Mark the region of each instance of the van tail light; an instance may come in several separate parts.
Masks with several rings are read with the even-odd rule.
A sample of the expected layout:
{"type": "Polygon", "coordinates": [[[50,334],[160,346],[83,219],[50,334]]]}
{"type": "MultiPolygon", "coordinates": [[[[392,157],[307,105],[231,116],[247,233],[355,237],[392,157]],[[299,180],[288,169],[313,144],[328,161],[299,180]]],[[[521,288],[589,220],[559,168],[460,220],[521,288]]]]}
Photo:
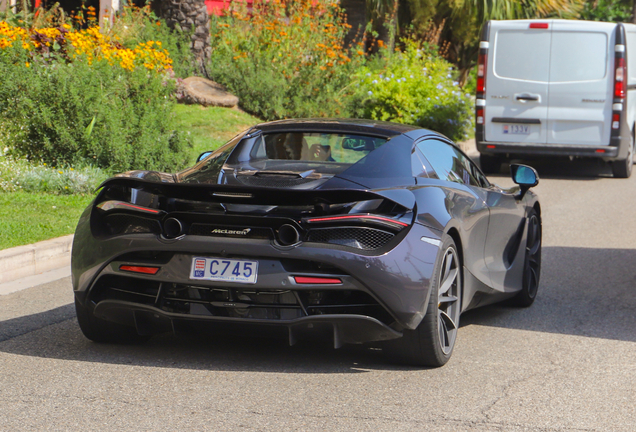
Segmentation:
{"type": "Polygon", "coordinates": [[[615,64],[614,87],[614,97],[622,99],[625,97],[626,77],[625,57],[618,57],[618,54],[624,54],[617,52],[617,56],[615,58],[615,64]]]}
{"type": "Polygon", "coordinates": [[[484,107],[477,107],[476,110],[476,123],[479,125],[483,125],[484,123],[484,107]]]}
{"type": "Polygon", "coordinates": [[[612,117],[612,129],[619,129],[620,125],[620,113],[614,113],[612,117]]]}
{"type": "Polygon", "coordinates": [[[486,53],[480,53],[478,57],[477,74],[477,82],[476,87],[477,97],[483,96],[485,94],[486,86],[486,75],[487,57],[488,57],[486,53]]]}
{"type": "Polygon", "coordinates": [[[529,28],[532,29],[547,29],[549,28],[549,24],[544,22],[534,22],[529,24],[529,28]]]}

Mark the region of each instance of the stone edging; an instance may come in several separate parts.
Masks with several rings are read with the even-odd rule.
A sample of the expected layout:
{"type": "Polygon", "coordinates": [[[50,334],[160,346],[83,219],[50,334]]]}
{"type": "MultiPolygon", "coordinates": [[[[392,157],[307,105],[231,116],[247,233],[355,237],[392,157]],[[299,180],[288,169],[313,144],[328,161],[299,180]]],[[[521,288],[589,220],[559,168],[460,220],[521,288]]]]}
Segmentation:
{"type": "Polygon", "coordinates": [[[44,241],[29,245],[20,246],[4,250],[0,250],[0,284],[35,275],[67,266],[70,266],[72,242],[73,242],[73,235],[66,236],[44,241]]]}

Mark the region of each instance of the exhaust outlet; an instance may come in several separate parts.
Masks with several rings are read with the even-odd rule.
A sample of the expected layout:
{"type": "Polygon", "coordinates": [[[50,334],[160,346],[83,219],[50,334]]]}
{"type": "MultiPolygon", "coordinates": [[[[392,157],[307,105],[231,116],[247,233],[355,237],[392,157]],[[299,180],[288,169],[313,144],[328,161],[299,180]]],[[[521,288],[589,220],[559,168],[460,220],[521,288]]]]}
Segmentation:
{"type": "Polygon", "coordinates": [[[280,244],[285,246],[294,244],[299,242],[300,237],[299,232],[294,226],[287,224],[281,226],[278,230],[278,239],[280,244]]]}
{"type": "Polygon", "coordinates": [[[177,219],[172,217],[165,220],[163,226],[163,231],[165,237],[170,239],[178,237],[184,233],[184,227],[182,223],[177,219]]]}

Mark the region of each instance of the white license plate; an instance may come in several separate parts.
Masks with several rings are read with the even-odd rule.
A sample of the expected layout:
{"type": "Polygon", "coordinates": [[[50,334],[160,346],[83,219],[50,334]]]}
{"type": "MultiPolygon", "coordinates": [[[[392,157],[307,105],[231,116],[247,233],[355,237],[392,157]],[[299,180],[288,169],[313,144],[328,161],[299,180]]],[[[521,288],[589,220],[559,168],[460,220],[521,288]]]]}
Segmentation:
{"type": "Polygon", "coordinates": [[[531,126],[528,124],[504,124],[502,129],[503,134],[518,135],[529,135],[531,132],[531,126]]]}
{"type": "Polygon", "coordinates": [[[243,283],[252,284],[256,283],[257,277],[258,261],[241,260],[221,258],[209,258],[193,257],[190,279],[243,283]]]}

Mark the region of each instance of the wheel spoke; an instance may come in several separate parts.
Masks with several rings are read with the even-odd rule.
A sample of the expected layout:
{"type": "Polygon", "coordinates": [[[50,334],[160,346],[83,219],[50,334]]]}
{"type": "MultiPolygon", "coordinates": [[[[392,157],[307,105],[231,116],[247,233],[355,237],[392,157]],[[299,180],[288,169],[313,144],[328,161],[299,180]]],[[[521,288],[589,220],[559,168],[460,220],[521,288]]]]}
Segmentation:
{"type": "Polygon", "coordinates": [[[452,303],[456,302],[458,298],[455,296],[441,296],[439,297],[438,298],[438,303],[442,304],[443,303],[452,303]]]}
{"type": "Polygon", "coordinates": [[[446,277],[440,287],[438,291],[438,296],[440,296],[447,293],[457,278],[458,270],[459,269],[455,268],[451,270],[451,271],[446,277]]]}
{"type": "Polygon", "coordinates": [[[449,315],[443,311],[440,310],[440,317],[441,319],[444,323],[446,328],[451,330],[455,330],[457,329],[457,325],[449,315]]]}

